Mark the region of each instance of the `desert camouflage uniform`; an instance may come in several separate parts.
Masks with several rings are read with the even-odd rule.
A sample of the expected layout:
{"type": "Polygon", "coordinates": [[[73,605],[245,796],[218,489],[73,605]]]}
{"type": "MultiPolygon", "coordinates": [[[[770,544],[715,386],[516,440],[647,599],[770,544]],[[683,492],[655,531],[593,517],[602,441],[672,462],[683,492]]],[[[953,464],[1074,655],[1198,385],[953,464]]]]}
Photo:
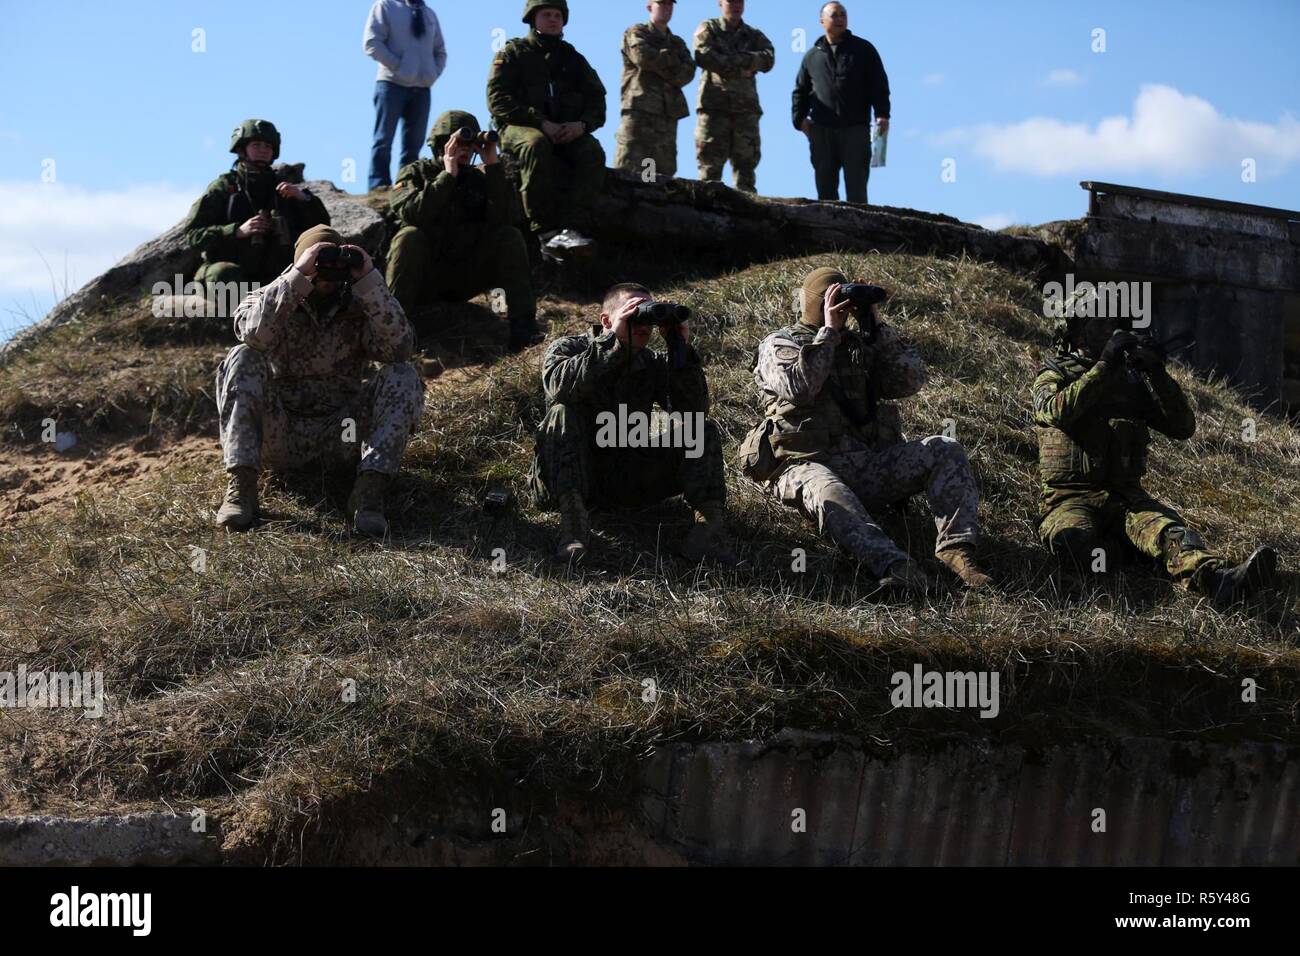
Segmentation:
{"type": "Polygon", "coordinates": [[[978,491],[965,450],[957,440],[939,436],[903,442],[897,408],[879,403],[880,398],[903,398],[919,392],[927,378],[922,358],[882,321],[876,343],[867,344],[859,332],[798,324],[771,334],[760,345],[754,379],[766,399],[770,443],[779,468],[765,483],[777,499],[818,521],[819,530],[857,558],[877,577],[885,577],[890,566],[909,557],[883,531],[867,510],[900,503],[923,491],[936,518],[936,553],[959,545],[974,544],[978,537],[978,491]]]}
{"type": "Polygon", "coordinates": [[[697,352],[688,344],[684,368],[669,370],[667,358],[647,348],[634,352],[612,332],[596,326],[589,334],[564,337],[553,342],[542,361],[547,413],[537,432],[536,452],[530,473],[530,486],[540,510],[555,510],[560,496],[569,489],[580,490],[587,504],[597,506],[642,507],[680,494],[697,510],[706,503],[724,504],[726,495],[721,437],[715,424],[706,418],[702,456],[691,460],[683,447],[637,448],[599,448],[596,443],[598,413],[608,411],[617,414],[621,404],[630,412],[650,413],[656,403],[675,412],[708,412],[708,386],[697,352]]]}
{"type": "Polygon", "coordinates": [[[407,443],[422,415],[424,388],[419,372],[408,361],[415,343],[414,331],[376,269],[351,286],[351,292],[320,307],[311,299],[312,282],[293,267],[241,303],[235,314],[235,334],[242,344],[232,349],[217,371],[216,386],[225,467],[282,468],[321,458],[360,463],[357,469],[389,475],[397,472],[407,443]],[[367,382],[364,378],[372,361],[384,364],[367,382]],[[355,440],[348,442],[344,421],[353,420],[355,440]]]}
{"type": "Polygon", "coordinates": [[[1094,548],[1106,550],[1127,540],[1141,553],[1162,562],[1175,580],[1189,587],[1203,570],[1218,568],[1225,563],[1207,551],[1200,535],[1186,525],[1179,513],[1149,495],[1140,485],[1146,470],[1149,427],[1180,441],[1191,437],[1195,430],[1195,416],[1178,383],[1162,367],[1149,374],[1150,392],[1138,374],[1069,352],[1048,360],[1032,387],[1042,489],[1039,532],[1044,545],[1085,572],[1092,567],[1094,548]]]}
{"type": "Polygon", "coordinates": [[[656,176],[672,178],[677,172],[677,122],[690,113],[682,89],[695,75],[695,63],[683,39],[670,31],[663,34],[647,22],[631,26],[625,33],[622,46],[623,66],[621,97],[622,121],[616,139],[617,149],[614,167],[640,176],[645,174],[644,160],[651,159],[656,176]]]}
{"type": "Polygon", "coordinates": [[[742,23],[734,30],[728,29],[723,18],[715,18],[701,24],[694,36],[695,59],[702,72],[697,109],[698,119],[696,139],[699,173],[702,180],[719,181],[726,161],[732,162],[736,188],[749,192],[756,192],[756,169],[761,159],[760,119],[762,112],[759,102],[755,77],[744,75],[745,71],[769,72],[775,63],[774,47],[762,32],[742,23]]]}
{"type": "Polygon", "coordinates": [[[293,245],[305,229],[330,222],[330,216],[321,199],[302,186],[308,197],[306,201],[279,197],[274,188],[284,179],[275,169],[242,162],[213,181],[190,209],[184,229],[187,246],[203,253],[203,261],[193,277],[199,282],[269,282],[293,262],[293,245]],[[236,234],[240,225],[263,209],[270,209],[285,219],[286,231],[280,239],[273,233],[265,234],[263,243],[256,246],[251,238],[239,238],[236,234]]]}

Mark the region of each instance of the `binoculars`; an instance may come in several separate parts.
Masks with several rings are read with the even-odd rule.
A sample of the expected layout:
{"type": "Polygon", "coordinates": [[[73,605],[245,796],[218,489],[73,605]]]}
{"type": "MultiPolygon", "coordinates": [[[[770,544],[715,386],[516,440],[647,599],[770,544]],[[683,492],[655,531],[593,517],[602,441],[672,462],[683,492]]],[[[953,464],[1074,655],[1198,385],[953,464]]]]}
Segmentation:
{"type": "Polygon", "coordinates": [[[361,267],[365,259],[359,250],[344,248],[340,246],[332,246],[321,250],[317,256],[317,277],[325,281],[350,281],[352,270],[361,267]]]}
{"type": "Polygon", "coordinates": [[[662,325],[670,322],[675,326],[683,322],[688,321],[692,313],[687,307],[671,303],[652,301],[642,303],[630,320],[632,325],[662,325]]]}
{"type": "Polygon", "coordinates": [[[455,138],[472,144],[481,149],[490,143],[495,144],[499,143],[499,134],[493,130],[487,130],[476,133],[469,127],[464,127],[455,132],[455,138]]]}
{"type": "Polygon", "coordinates": [[[870,307],[885,302],[889,297],[889,292],[882,287],[863,283],[848,283],[841,286],[839,296],[839,302],[847,301],[851,302],[860,309],[870,307]]]}
{"type": "MultiPolygon", "coordinates": [[[[270,235],[276,243],[282,246],[291,245],[293,241],[286,218],[277,211],[272,209],[259,210],[259,214],[267,216],[272,220],[272,229],[270,235]]],[[[252,246],[259,248],[265,246],[268,240],[266,233],[255,233],[251,238],[252,246]]]]}

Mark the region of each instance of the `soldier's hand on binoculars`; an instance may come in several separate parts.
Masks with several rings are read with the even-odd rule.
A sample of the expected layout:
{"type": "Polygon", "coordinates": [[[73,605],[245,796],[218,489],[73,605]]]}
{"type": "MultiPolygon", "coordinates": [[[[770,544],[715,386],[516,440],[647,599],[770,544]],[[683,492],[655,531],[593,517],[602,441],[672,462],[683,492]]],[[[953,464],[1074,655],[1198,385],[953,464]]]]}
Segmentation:
{"type": "Polygon", "coordinates": [[[1138,343],[1138,337],[1130,331],[1122,329],[1117,329],[1108,340],[1100,356],[1100,361],[1107,363],[1112,363],[1120,361],[1124,353],[1138,343]]]}
{"type": "Polygon", "coordinates": [[[1144,372],[1153,372],[1164,367],[1167,361],[1167,355],[1156,343],[1149,341],[1141,341],[1127,353],[1127,360],[1132,368],[1144,372]]]}
{"type": "Polygon", "coordinates": [[[447,173],[454,177],[458,176],[460,164],[459,155],[459,151],[461,147],[459,140],[456,136],[452,136],[448,141],[442,158],[444,167],[447,173]]]}
{"type": "Polygon", "coordinates": [[[248,238],[255,234],[265,233],[271,231],[272,225],[270,217],[261,212],[245,221],[237,228],[237,237],[242,238],[248,238]]]}
{"type": "Polygon", "coordinates": [[[853,314],[853,303],[849,300],[839,301],[840,290],[843,286],[839,283],[834,283],[827,290],[824,297],[824,310],[826,318],[826,325],[837,331],[843,331],[848,317],[853,314]]]}
{"type": "Polygon", "coordinates": [[[610,328],[623,343],[630,343],[631,320],[642,303],[651,300],[642,296],[627,299],[610,320],[610,328]]]}
{"type": "Polygon", "coordinates": [[[351,273],[353,280],[359,280],[370,272],[374,268],[372,259],[363,248],[355,245],[343,245],[342,248],[346,250],[350,249],[360,254],[362,261],[360,266],[352,268],[351,273]]]}
{"type": "Polygon", "coordinates": [[[479,151],[484,165],[492,165],[499,162],[499,143],[488,140],[479,145],[479,151]]]}
{"type": "Polygon", "coordinates": [[[306,201],[308,197],[302,188],[296,185],[288,182],[282,182],[276,188],[278,195],[283,198],[289,198],[301,201],[306,201]]]}
{"type": "Polygon", "coordinates": [[[317,257],[323,249],[333,247],[333,243],[321,242],[308,247],[295,261],[294,266],[299,273],[309,278],[314,277],[317,270],[317,257]]]}

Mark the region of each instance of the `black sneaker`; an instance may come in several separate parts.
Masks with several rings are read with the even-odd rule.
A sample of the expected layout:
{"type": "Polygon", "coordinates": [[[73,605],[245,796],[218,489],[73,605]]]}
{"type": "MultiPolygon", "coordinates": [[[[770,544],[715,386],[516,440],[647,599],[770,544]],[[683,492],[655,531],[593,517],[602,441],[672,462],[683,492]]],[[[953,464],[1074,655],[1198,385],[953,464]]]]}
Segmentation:
{"type": "Polygon", "coordinates": [[[595,242],[572,229],[563,229],[541,234],[539,238],[543,256],[551,259],[560,260],[589,256],[595,252],[595,242]]]}

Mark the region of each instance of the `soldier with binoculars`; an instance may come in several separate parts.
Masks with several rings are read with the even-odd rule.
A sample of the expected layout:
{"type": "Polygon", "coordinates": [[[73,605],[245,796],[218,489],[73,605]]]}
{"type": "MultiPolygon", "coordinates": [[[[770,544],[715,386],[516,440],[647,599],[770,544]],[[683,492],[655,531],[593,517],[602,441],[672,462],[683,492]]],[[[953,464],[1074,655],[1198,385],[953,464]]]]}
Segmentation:
{"type": "Polygon", "coordinates": [[[428,137],[435,159],[418,161],[403,168],[390,197],[392,209],[403,224],[391,243],[387,271],[387,283],[422,337],[437,330],[427,307],[437,302],[466,301],[475,295],[501,289],[504,295],[503,305],[509,324],[508,350],[514,353],[541,341],[527,250],[523,236],[512,223],[511,189],[500,163],[497,133],[483,130],[471,113],[454,110],[441,114],[428,137]]]}
{"type": "Polygon", "coordinates": [[[589,546],[589,507],[644,507],[681,494],[694,510],[698,521],[680,544],[679,554],[693,563],[708,559],[728,568],[737,564],[726,526],[726,494],[721,437],[714,423],[706,418],[710,394],[700,359],[690,341],[689,310],[676,304],[656,302],[644,285],[623,282],[606,292],[599,321],[588,334],[563,337],[552,343],[543,360],[543,381],[547,410],[538,432],[529,483],[539,510],[561,512],[561,528],[555,559],[566,563],[581,560],[589,546]],[[614,416],[620,421],[638,418],[652,434],[606,442],[597,420],[614,416]],[[702,449],[696,456],[688,453],[687,432],[702,433],[702,449]],[[648,348],[657,330],[669,347],[666,355],[648,348]],[[650,420],[656,403],[668,413],[666,423],[650,420]]]}

